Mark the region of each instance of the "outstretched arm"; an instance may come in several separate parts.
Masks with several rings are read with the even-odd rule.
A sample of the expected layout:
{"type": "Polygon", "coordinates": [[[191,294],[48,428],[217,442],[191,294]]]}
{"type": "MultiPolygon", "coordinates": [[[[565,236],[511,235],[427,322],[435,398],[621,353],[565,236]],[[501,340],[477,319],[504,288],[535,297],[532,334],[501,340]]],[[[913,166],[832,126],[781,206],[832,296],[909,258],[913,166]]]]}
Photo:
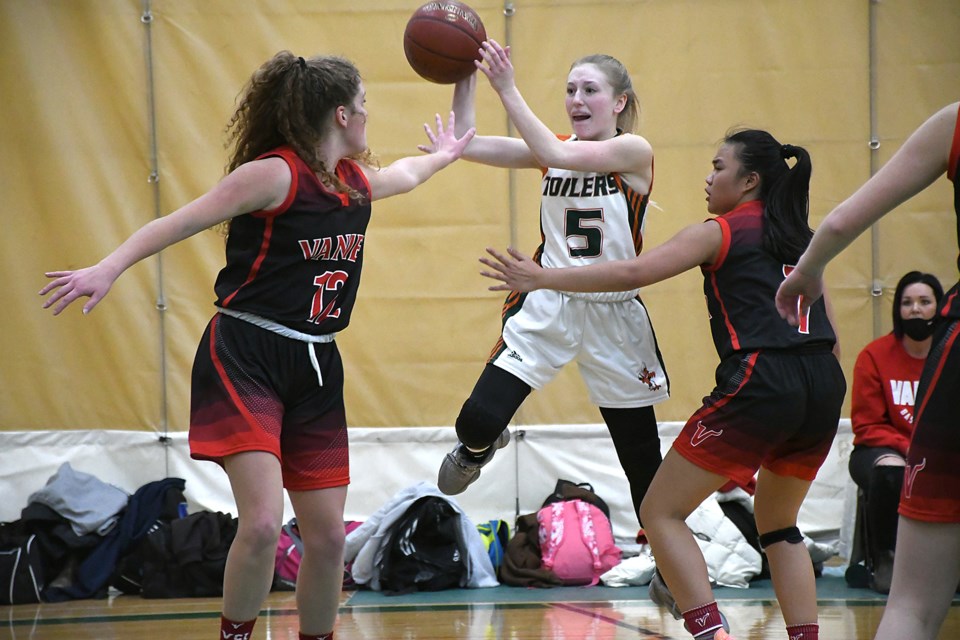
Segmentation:
{"type": "Polygon", "coordinates": [[[459,158],[476,131],[471,128],[458,138],[456,134],[456,115],[451,111],[445,128],[440,115],[436,114],[436,133],[425,123],[424,128],[430,144],[417,147],[428,155],[403,157],[380,170],[364,165],[360,165],[370,184],[372,201],[381,199],[410,191],[459,158]]]}
{"type": "Polygon", "coordinates": [[[829,261],[838,254],[866,229],[890,211],[929,185],[946,171],[954,128],[957,120],[959,102],[939,110],[919,127],[885,165],[851,196],[839,205],[824,219],[795,268],[782,284],[777,294],[776,302],[779,313],[791,324],[797,326],[800,317],[822,293],[824,270],[829,261]]]}
{"type": "Polygon", "coordinates": [[[481,270],[481,275],[501,282],[502,284],[490,286],[491,291],[530,291],[538,289],[585,292],[606,291],[624,291],[662,281],[695,267],[713,262],[723,241],[720,225],[712,221],[686,227],[669,240],[635,258],[567,268],[542,268],[528,257],[509,247],[507,255],[490,248],[486,250],[493,259],[481,257],[480,261],[492,270],[481,270]]]}
{"type": "Polygon", "coordinates": [[[83,269],[46,272],[46,277],[53,279],[39,291],[40,296],[53,292],[43,303],[43,308],[54,306],[53,314],[57,315],[80,296],[90,298],[83,306],[83,313],[89,313],[109,291],[113,283],[127,268],[177,242],[243,213],[274,208],[282,204],[291,185],[291,174],[286,162],[280,158],[267,158],[250,162],[238,167],[207,193],[168,215],[151,221],[136,231],[117,248],[97,264],[83,269]]]}
{"type": "MultiPolygon", "coordinates": [[[[465,160],[503,168],[539,168],[539,164],[525,142],[519,138],[504,136],[485,136],[477,135],[469,143],[462,154],[465,160]]],[[[475,99],[477,74],[473,73],[465,79],[456,83],[454,89],[452,108],[456,115],[456,135],[461,135],[468,129],[475,126],[475,99]]]]}

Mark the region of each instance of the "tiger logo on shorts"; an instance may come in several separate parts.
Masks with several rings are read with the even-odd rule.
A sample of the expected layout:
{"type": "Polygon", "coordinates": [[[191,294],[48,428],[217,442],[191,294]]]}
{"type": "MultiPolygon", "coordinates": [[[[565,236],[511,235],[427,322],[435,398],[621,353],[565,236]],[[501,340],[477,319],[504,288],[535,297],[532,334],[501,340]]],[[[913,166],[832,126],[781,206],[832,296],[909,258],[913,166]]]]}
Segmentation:
{"type": "Polygon", "coordinates": [[[646,384],[651,391],[655,391],[660,389],[661,385],[655,382],[656,371],[650,371],[645,365],[638,375],[638,379],[642,382],[646,384]]]}

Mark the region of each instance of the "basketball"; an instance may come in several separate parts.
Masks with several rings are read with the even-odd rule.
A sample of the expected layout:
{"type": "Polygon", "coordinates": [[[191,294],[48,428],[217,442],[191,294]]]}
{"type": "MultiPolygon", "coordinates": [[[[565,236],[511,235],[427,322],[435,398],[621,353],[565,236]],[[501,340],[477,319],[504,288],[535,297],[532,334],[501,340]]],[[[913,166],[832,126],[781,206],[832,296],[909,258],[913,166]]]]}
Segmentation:
{"type": "Polygon", "coordinates": [[[480,59],[478,51],[486,36],[484,25],[475,11],[466,4],[453,0],[428,2],[417,9],[407,23],[403,40],[404,52],[407,60],[415,72],[426,80],[440,84],[452,84],[467,77],[476,70],[474,61],[480,59]]]}

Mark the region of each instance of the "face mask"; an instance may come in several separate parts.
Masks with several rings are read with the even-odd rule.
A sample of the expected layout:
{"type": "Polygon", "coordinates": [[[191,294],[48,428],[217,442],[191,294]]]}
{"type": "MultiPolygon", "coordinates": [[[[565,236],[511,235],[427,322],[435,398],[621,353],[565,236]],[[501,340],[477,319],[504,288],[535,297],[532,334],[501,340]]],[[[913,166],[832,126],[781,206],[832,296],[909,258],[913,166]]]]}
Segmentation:
{"type": "Polygon", "coordinates": [[[902,319],[902,325],[903,333],[915,341],[922,341],[931,336],[934,330],[935,326],[934,318],[928,319],[918,318],[902,319]]]}

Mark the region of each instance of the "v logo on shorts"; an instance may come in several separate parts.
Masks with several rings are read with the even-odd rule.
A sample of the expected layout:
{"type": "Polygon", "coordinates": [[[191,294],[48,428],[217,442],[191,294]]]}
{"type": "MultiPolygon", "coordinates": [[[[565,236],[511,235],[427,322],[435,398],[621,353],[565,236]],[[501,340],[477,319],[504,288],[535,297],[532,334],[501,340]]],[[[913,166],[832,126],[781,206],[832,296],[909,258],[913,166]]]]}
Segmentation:
{"type": "Polygon", "coordinates": [[[920,463],[912,466],[908,465],[905,469],[904,478],[904,494],[906,498],[910,498],[915,480],[918,473],[924,469],[926,465],[926,459],[924,458],[920,463]]]}
{"type": "Polygon", "coordinates": [[[691,446],[695,447],[701,444],[710,437],[717,437],[723,434],[723,430],[710,430],[700,421],[698,421],[697,430],[690,439],[691,446]]]}

